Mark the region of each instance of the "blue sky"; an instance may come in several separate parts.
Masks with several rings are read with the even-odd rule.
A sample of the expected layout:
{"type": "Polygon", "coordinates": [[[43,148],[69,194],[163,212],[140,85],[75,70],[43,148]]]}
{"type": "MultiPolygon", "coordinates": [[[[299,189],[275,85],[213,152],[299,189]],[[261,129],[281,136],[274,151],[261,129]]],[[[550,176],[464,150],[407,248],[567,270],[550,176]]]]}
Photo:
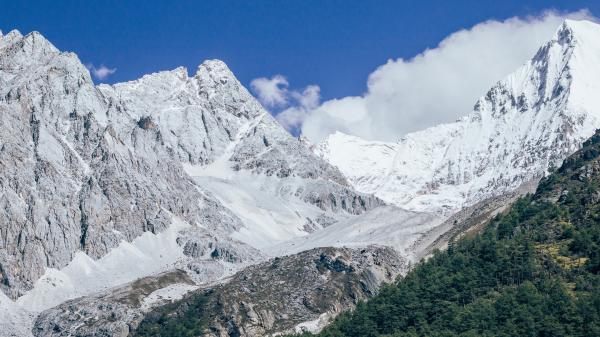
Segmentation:
{"type": "Polygon", "coordinates": [[[283,74],[294,88],[303,88],[311,84],[319,85],[322,100],[361,94],[367,90],[367,76],[389,59],[410,58],[436,45],[450,34],[489,19],[502,20],[516,16],[538,15],[544,10],[572,11],[587,9],[592,13],[600,13],[600,3],[596,1],[391,1],[312,0],[294,1],[139,1],[3,1],[0,5],[0,29],[7,31],[15,28],[25,33],[37,29],[60,49],[76,52],[83,62],[118,69],[104,81],[111,83],[134,79],[151,72],[185,66],[192,72],[204,59],[217,58],[225,61],[244,85],[249,86],[252,79],[283,74]]]}
{"type": "Polygon", "coordinates": [[[435,45],[450,33],[488,19],[503,19],[508,17],[535,14],[544,9],[575,10],[588,7],[594,13],[600,4],[592,1],[324,1],[177,1],[120,1],[1,1],[0,28],[5,31],[15,28],[23,32],[38,30],[61,49],[77,52],[83,62],[117,68],[117,72],[108,78],[108,82],[135,79],[146,73],[173,68],[184,65],[193,70],[203,59],[216,58],[223,59],[246,86],[253,78],[281,73],[294,85],[303,86],[314,83],[320,86],[323,99],[358,94],[365,90],[366,78],[370,72],[390,58],[409,57],[435,45]]]}

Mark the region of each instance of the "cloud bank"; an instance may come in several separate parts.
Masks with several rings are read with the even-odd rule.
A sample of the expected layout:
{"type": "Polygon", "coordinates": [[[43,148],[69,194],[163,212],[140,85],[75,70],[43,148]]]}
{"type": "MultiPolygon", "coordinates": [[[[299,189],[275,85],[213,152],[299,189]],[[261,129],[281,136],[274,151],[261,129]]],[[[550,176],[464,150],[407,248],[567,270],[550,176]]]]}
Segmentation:
{"type": "Polygon", "coordinates": [[[410,59],[390,60],[370,74],[367,85],[367,92],[361,96],[345,97],[326,101],[321,104],[311,100],[318,99],[318,87],[314,86],[313,92],[308,94],[311,98],[310,104],[303,105],[300,100],[289,100],[293,96],[284,77],[280,75],[274,77],[262,96],[258,93],[260,101],[281,103],[287,109],[275,112],[278,120],[289,129],[293,126],[301,128],[301,132],[313,142],[319,142],[329,134],[339,131],[373,140],[394,141],[406,133],[422,129],[436,124],[453,121],[470,112],[477,98],[484,94],[493,84],[515,70],[533,56],[538,48],[545,42],[549,40],[565,18],[584,19],[594,19],[589,12],[560,13],[549,11],[538,16],[522,18],[515,17],[502,21],[489,20],[476,25],[472,28],[458,31],[448,36],[436,46],[410,59]],[[283,90],[273,95],[270,90],[277,88],[283,90]]]}
{"type": "Polygon", "coordinates": [[[259,78],[252,80],[251,85],[253,92],[257,95],[260,102],[267,108],[273,108],[285,105],[288,101],[287,89],[289,84],[286,78],[281,75],[276,75],[271,78],[259,78]]]}
{"type": "Polygon", "coordinates": [[[92,64],[91,64],[86,65],[86,66],[94,78],[98,79],[99,80],[104,80],[116,72],[117,68],[109,68],[104,65],[99,66],[101,67],[96,67],[92,64]]]}

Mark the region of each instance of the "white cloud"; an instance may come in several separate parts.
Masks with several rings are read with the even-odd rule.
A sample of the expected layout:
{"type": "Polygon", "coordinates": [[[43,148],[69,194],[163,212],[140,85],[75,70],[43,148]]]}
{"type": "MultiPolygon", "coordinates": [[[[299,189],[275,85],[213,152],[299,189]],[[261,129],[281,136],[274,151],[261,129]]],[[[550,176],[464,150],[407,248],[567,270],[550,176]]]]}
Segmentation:
{"type": "Polygon", "coordinates": [[[302,124],[310,112],[319,106],[320,98],[320,90],[319,86],[313,85],[306,86],[302,91],[292,90],[288,89],[289,84],[286,78],[281,75],[275,75],[270,78],[258,78],[251,81],[251,87],[253,92],[257,95],[258,99],[265,108],[268,108],[278,121],[289,131],[294,134],[298,133],[302,124]]]}
{"type": "Polygon", "coordinates": [[[107,78],[111,75],[115,73],[117,70],[116,68],[109,68],[104,65],[99,66],[101,67],[96,67],[92,64],[89,64],[86,66],[91,73],[94,77],[95,78],[99,80],[103,80],[107,78]]]}
{"type": "Polygon", "coordinates": [[[288,95],[288,82],[286,78],[280,75],[275,75],[271,78],[258,78],[251,81],[251,88],[257,95],[260,102],[266,107],[272,108],[273,107],[283,106],[287,103],[288,95]]]}
{"type": "Polygon", "coordinates": [[[302,125],[302,133],[314,142],[320,141],[329,134],[337,130],[370,139],[385,140],[395,140],[404,134],[439,123],[452,121],[470,112],[477,98],[496,82],[526,62],[545,41],[549,40],[565,18],[592,18],[586,10],[574,13],[564,14],[549,11],[537,17],[511,18],[501,22],[492,20],[478,24],[471,28],[453,33],[444,39],[437,47],[427,50],[411,59],[390,60],[370,74],[367,85],[368,91],[362,96],[341,98],[327,101],[311,112],[302,125]]]}
{"type": "Polygon", "coordinates": [[[320,98],[320,90],[319,86],[313,85],[308,85],[302,92],[294,91],[288,92],[289,96],[293,99],[293,105],[278,113],[275,117],[287,130],[292,132],[299,131],[299,129],[310,112],[319,106],[320,98]]]}

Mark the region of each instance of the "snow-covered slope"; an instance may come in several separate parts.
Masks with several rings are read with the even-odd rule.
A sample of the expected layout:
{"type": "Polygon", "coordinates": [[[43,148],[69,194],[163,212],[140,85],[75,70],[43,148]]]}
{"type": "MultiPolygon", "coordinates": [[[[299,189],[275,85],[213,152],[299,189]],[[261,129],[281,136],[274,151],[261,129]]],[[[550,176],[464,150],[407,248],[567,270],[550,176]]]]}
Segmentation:
{"type": "Polygon", "coordinates": [[[414,256],[411,247],[430,230],[441,224],[445,218],[434,214],[409,211],[393,206],[383,206],[361,215],[340,221],[330,226],[305,236],[297,237],[270,248],[271,255],[284,255],[296,253],[318,247],[364,247],[370,245],[380,245],[394,248],[403,258],[412,261],[414,256]]]}
{"type": "Polygon", "coordinates": [[[40,311],[57,305],[69,299],[106,289],[129,282],[150,274],[155,274],[171,269],[181,260],[185,258],[184,249],[177,244],[178,231],[190,226],[182,222],[178,221],[166,230],[156,235],[146,232],[132,242],[123,242],[100,259],[95,260],[82,252],[78,252],[73,260],[65,267],[60,270],[54,269],[47,269],[45,274],[36,283],[33,289],[17,300],[17,304],[31,311],[40,311]]]}
{"type": "Polygon", "coordinates": [[[333,134],[316,148],[316,152],[341,170],[355,188],[361,192],[372,193],[386,201],[411,210],[449,213],[482,200],[514,189],[524,183],[540,177],[550,168],[559,165],[566,156],[574,152],[600,125],[600,25],[587,21],[566,20],[550,41],[543,45],[532,59],[512,74],[499,82],[477,101],[472,112],[454,123],[440,125],[406,135],[396,143],[373,142],[340,133],[333,134]]]}
{"type": "Polygon", "coordinates": [[[31,329],[33,325],[34,314],[18,305],[8,298],[4,293],[0,291],[0,336],[5,337],[25,337],[31,335],[31,329]]]}

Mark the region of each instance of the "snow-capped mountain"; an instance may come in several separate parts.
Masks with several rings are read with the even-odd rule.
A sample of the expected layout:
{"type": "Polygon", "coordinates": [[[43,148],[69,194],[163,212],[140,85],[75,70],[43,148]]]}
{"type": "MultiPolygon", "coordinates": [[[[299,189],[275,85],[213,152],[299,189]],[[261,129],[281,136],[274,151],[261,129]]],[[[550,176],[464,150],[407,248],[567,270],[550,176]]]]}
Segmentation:
{"type": "Polygon", "coordinates": [[[566,20],[551,40],[542,46],[533,58],[513,73],[495,85],[477,101],[472,112],[454,123],[440,125],[407,135],[395,143],[374,142],[339,133],[330,136],[316,148],[316,152],[341,170],[355,188],[361,192],[372,193],[384,200],[407,209],[421,211],[434,211],[448,214],[487,198],[513,190],[522,184],[540,177],[549,169],[557,166],[600,126],[600,25],[587,21],[566,20]]]}
{"type": "Polygon", "coordinates": [[[383,203],[379,199],[354,191],[338,170],[311,152],[302,142],[288,134],[260,105],[221,61],[205,61],[191,78],[184,68],[148,75],[136,81],[112,85],[94,85],[88,71],[73,53],[61,52],[36,31],[25,36],[13,31],[0,37],[0,174],[0,290],[26,308],[40,310],[64,300],[178,266],[184,269],[202,268],[195,273],[213,280],[243,265],[264,258],[266,253],[260,249],[362,213],[383,203]],[[240,190],[250,189],[252,193],[244,195],[220,189],[224,184],[240,190]],[[222,266],[207,267],[197,261],[208,261],[222,266]],[[250,211],[243,205],[255,205],[250,211]],[[277,199],[277,208],[271,207],[277,199]]]}

